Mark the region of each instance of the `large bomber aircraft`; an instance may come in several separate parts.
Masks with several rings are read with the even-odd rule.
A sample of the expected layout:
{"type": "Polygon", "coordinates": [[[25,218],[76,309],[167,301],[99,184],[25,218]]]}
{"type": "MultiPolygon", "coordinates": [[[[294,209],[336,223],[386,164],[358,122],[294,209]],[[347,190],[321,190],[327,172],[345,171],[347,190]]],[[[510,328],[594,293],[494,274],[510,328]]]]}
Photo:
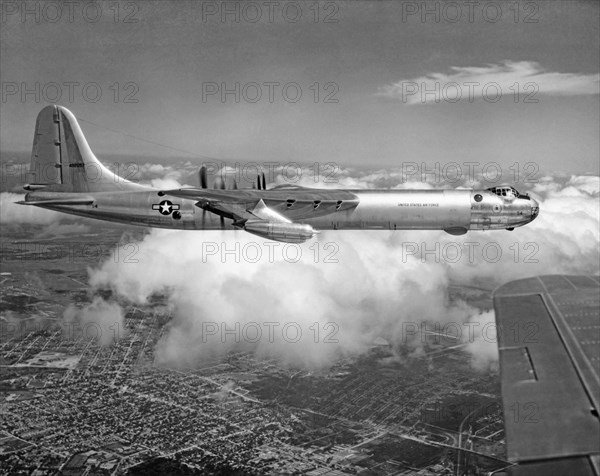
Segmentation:
{"type": "Polygon", "coordinates": [[[208,189],[206,167],[199,170],[200,188],[184,188],[172,190],[160,190],[123,179],[106,168],[94,155],[74,115],[63,106],[51,105],[41,110],[37,118],[29,173],[32,179],[24,188],[29,192],[20,204],[36,206],[61,212],[104,220],[151,227],[193,230],[226,229],[240,229],[265,238],[285,242],[300,243],[310,239],[320,230],[360,229],[411,230],[443,230],[453,235],[465,234],[469,230],[513,229],[531,222],[538,215],[539,207],[535,200],[509,186],[498,186],[482,190],[372,190],[318,189],[287,185],[277,186],[267,189],[264,178],[258,177],[256,189],[225,189],[224,184],[218,189],[208,189]]]}

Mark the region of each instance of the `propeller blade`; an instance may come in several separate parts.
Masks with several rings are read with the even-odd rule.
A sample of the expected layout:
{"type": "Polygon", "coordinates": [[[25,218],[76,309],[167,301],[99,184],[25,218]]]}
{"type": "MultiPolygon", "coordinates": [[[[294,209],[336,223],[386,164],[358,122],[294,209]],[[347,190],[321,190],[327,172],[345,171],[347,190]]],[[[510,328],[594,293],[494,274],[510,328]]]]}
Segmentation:
{"type": "Polygon", "coordinates": [[[200,185],[202,189],[206,189],[207,187],[207,170],[205,166],[202,166],[199,171],[199,179],[200,185]]]}
{"type": "Polygon", "coordinates": [[[266,184],[266,180],[264,172],[262,174],[262,184],[263,190],[266,190],[267,188],[266,184]]]}
{"type": "Polygon", "coordinates": [[[226,189],[226,185],[225,180],[223,176],[223,174],[221,171],[221,176],[220,189],[224,190],[226,189]]]}
{"type": "Polygon", "coordinates": [[[261,177],[259,173],[257,176],[257,188],[258,190],[262,190],[261,177]]]}

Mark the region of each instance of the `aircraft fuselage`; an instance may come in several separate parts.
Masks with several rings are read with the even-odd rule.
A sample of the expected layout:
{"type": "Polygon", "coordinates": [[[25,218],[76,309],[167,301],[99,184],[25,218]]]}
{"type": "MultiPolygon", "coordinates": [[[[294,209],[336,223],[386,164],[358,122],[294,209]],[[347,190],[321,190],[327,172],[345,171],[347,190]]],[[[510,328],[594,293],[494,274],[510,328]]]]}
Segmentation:
{"type": "MultiPolygon", "coordinates": [[[[358,199],[356,206],[323,214],[319,214],[319,207],[327,205],[312,203],[308,218],[304,208],[301,219],[294,219],[295,205],[277,210],[283,215],[321,230],[332,229],[442,230],[459,234],[471,230],[503,229],[521,226],[531,221],[537,204],[529,199],[518,198],[506,199],[487,190],[344,190],[358,199]]],[[[174,229],[200,230],[221,229],[235,229],[232,219],[221,217],[196,206],[194,200],[161,195],[159,190],[148,189],[141,191],[126,191],[96,192],[88,194],[93,201],[89,204],[38,205],[45,208],[87,217],[135,225],[174,229]]],[[[260,195],[267,204],[294,201],[297,191],[276,189],[251,192],[260,195]]],[[[32,202],[56,199],[80,198],[81,194],[66,194],[40,191],[31,194],[28,198],[32,202]]],[[[302,189],[305,194],[309,189],[302,189]]]]}

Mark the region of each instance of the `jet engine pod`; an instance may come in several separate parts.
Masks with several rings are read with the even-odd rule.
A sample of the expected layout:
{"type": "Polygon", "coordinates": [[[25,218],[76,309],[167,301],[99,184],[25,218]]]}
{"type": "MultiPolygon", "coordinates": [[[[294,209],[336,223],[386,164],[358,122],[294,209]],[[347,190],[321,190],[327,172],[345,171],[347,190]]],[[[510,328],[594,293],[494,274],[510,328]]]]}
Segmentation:
{"type": "Polygon", "coordinates": [[[318,232],[309,225],[305,224],[271,222],[259,220],[251,220],[244,223],[244,230],[252,234],[265,238],[281,242],[296,243],[302,243],[312,238],[318,232]]]}

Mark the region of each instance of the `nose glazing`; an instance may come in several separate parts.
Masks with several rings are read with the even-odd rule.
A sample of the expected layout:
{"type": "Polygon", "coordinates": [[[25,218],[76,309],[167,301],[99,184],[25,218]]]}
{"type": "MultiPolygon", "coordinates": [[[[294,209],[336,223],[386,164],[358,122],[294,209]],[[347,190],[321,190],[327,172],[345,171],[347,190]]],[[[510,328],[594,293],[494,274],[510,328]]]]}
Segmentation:
{"type": "Polygon", "coordinates": [[[537,201],[533,199],[531,199],[531,221],[532,221],[538,216],[539,212],[539,205],[537,201]]]}

